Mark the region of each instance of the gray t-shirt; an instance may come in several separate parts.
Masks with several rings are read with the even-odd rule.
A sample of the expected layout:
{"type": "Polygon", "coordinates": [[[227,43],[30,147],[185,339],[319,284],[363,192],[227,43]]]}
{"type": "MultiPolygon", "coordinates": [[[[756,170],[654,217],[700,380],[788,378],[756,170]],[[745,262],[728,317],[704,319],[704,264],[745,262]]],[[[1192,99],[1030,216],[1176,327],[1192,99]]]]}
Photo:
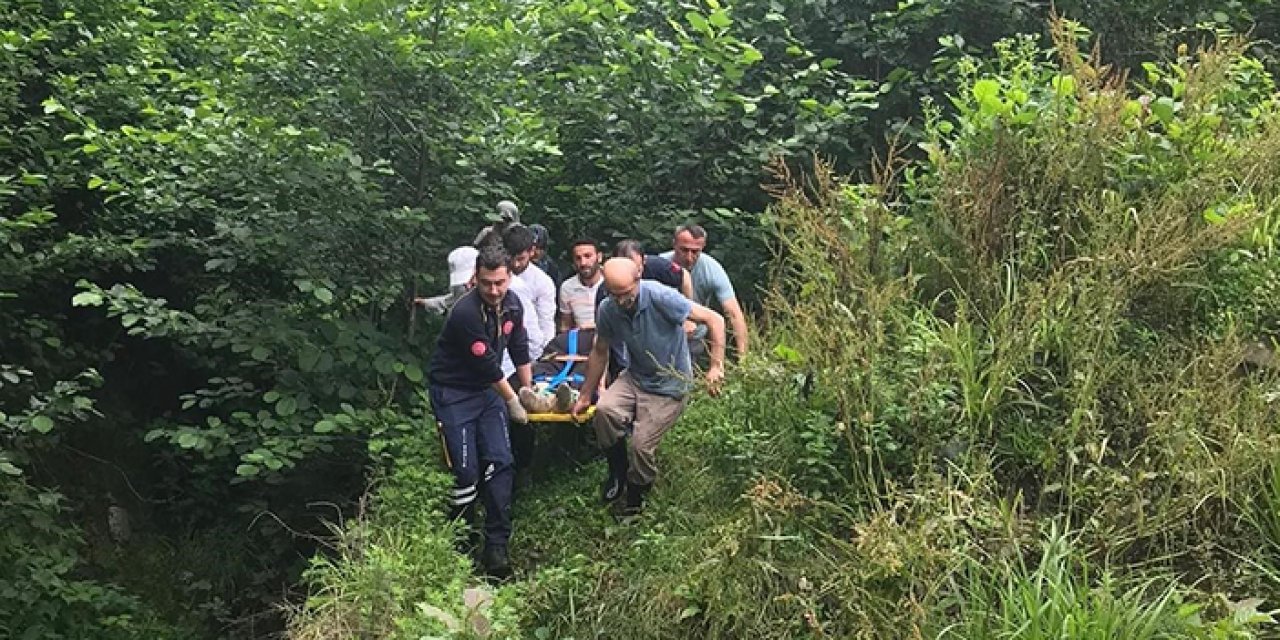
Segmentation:
{"type": "Polygon", "coordinates": [[[678,292],[655,282],[641,280],[633,313],[629,313],[618,306],[611,296],[598,307],[596,320],[597,336],[612,343],[621,342],[626,345],[629,355],[629,371],[637,386],[647,392],[680,399],[690,391],[692,379],[692,369],[683,324],[691,312],[691,303],[678,292]]]}

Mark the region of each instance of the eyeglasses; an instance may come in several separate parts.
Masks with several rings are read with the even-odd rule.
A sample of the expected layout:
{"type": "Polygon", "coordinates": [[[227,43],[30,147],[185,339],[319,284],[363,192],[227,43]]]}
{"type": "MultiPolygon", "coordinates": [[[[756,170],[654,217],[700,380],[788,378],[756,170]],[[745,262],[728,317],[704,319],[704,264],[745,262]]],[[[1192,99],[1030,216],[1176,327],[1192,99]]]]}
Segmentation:
{"type": "Polygon", "coordinates": [[[625,292],[621,293],[616,293],[610,292],[610,296],[614,299],[615,302],[621,306],[628,307],[634,302],[637,297],[639,288],[638,285],[625,292]]]}

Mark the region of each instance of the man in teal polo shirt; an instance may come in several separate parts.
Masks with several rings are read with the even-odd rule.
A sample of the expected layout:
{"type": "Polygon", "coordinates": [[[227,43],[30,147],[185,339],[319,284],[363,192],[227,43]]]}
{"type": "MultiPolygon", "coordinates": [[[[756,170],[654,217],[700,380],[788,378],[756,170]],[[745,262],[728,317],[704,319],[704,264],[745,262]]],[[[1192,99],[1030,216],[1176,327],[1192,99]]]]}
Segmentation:
{"type": "MultiPolygon", "coordinates": [[[[723,266],[712,256],[704,253],[707,242],[707,231],[699,225],[688,224],[677,227],[673,240],[673,250],[662,254],[661,257],[674,261],[689,272],[692,281],[694,302],[710,307],[717,305],[728,319],[732,329],[738,358],[742,358],[748,350],[748,333],[745,315],[736,295],[734,288],[723,266]]],[[[692,336],[697,342],[705,338],[706,328],[699,325],[692,336]]]]}
{"type": "Polygon", "coordinates": [[[709,393],[717,396],[724,374],[725,324],[722,315],[689,300],[673,289],[641,278],[641,270],[630,258],[613,258],[605,263],[605,286],[610,295],[597,309],[595,342],[589,356],[586,380],[572,412],[575,416],[587,408],[608,365],[611,342],[625,343],[630,356],[629,366],[600,396],[593,421],[598,443],[603,449],[610,469],[601,492],[604,502],[614,502],[621,494],[625,482],[626,492],[622,515],[635,516],[642,510],[644,497],[656,477],[656,449],[663,435],[683,413],[692,384],[692,370],[683,322],[690,320],[707,325],[710,361],[706,376],[709,393]],[[625,438],[630,430],[631,445],[628,450],[625,438]]]}

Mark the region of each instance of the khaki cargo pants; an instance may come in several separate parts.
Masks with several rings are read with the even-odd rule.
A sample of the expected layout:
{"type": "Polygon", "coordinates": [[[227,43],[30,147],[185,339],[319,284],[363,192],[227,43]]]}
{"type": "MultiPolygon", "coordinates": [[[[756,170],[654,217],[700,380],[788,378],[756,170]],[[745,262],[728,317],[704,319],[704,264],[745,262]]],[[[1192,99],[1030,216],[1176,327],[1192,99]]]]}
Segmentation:
{"type": "Polygon", "coordinates": [[[624,371],[601,395],[596,407],[593,424],[599,446],[604,449],[611,447],[626,435],[630,425],[631,443],[628,452],[628,481],[640,485],[652,484],[657,474],[655,453],[661,438],[678,419],[687,405],[687,397],[677,398],[646,392],[636,385],[629,372],[624,371]]]}

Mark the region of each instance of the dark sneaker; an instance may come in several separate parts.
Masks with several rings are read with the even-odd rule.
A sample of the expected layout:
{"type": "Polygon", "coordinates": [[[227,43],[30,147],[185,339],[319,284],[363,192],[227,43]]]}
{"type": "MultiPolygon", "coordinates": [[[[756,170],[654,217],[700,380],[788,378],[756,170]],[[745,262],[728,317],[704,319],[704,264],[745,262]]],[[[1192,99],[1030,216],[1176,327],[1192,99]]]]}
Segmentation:
{"type": "Polygon", "coordinates": [[[526,467],[516,469],[514,474],[513,487],[516,492],[526,492],[531,489],[534,483],[534,478],[532,469],[526,467]]]}
{"type": "Polygon", "coordinates": [[[565,413],[569,412],[576,400],[574,390],[567,384],[562,383],[555,389],[556,409],[558,412],[565,413]]]}
{"type": "Polygon", "coordinates": [[[614,515],[620,523],[628,524],[636,520],[642,514],[644,507],[644,497],[652,485],[643,485],[627,482],[626,487],[625,499],[619,503],[615,503],[614,515]]]}
{"type": "Polygon", "coordinates": [[[612,503],[622,496],[626,485],[627,463],[626,445],[624,441],[620,441],[608,449],[604,453],[608,467],[608,475],[602,485],[601,494],[602,501],[606,504],[612,503]]]}
{"type": "Polygon", "coordinates": [[[496,545],[486,545],[482,554],[481,561],[486,574],[498,580],[505,580],[512,575],[512,569],[508,560],[507,547],[504,545],[496,545]]]}
{"type": "Polygon", "coordinates": [[[610,473],[602,485],[601,494],[602,502],[607,504],[615,501],[622,496],[625,484],[622,478],[610,473]]]}

